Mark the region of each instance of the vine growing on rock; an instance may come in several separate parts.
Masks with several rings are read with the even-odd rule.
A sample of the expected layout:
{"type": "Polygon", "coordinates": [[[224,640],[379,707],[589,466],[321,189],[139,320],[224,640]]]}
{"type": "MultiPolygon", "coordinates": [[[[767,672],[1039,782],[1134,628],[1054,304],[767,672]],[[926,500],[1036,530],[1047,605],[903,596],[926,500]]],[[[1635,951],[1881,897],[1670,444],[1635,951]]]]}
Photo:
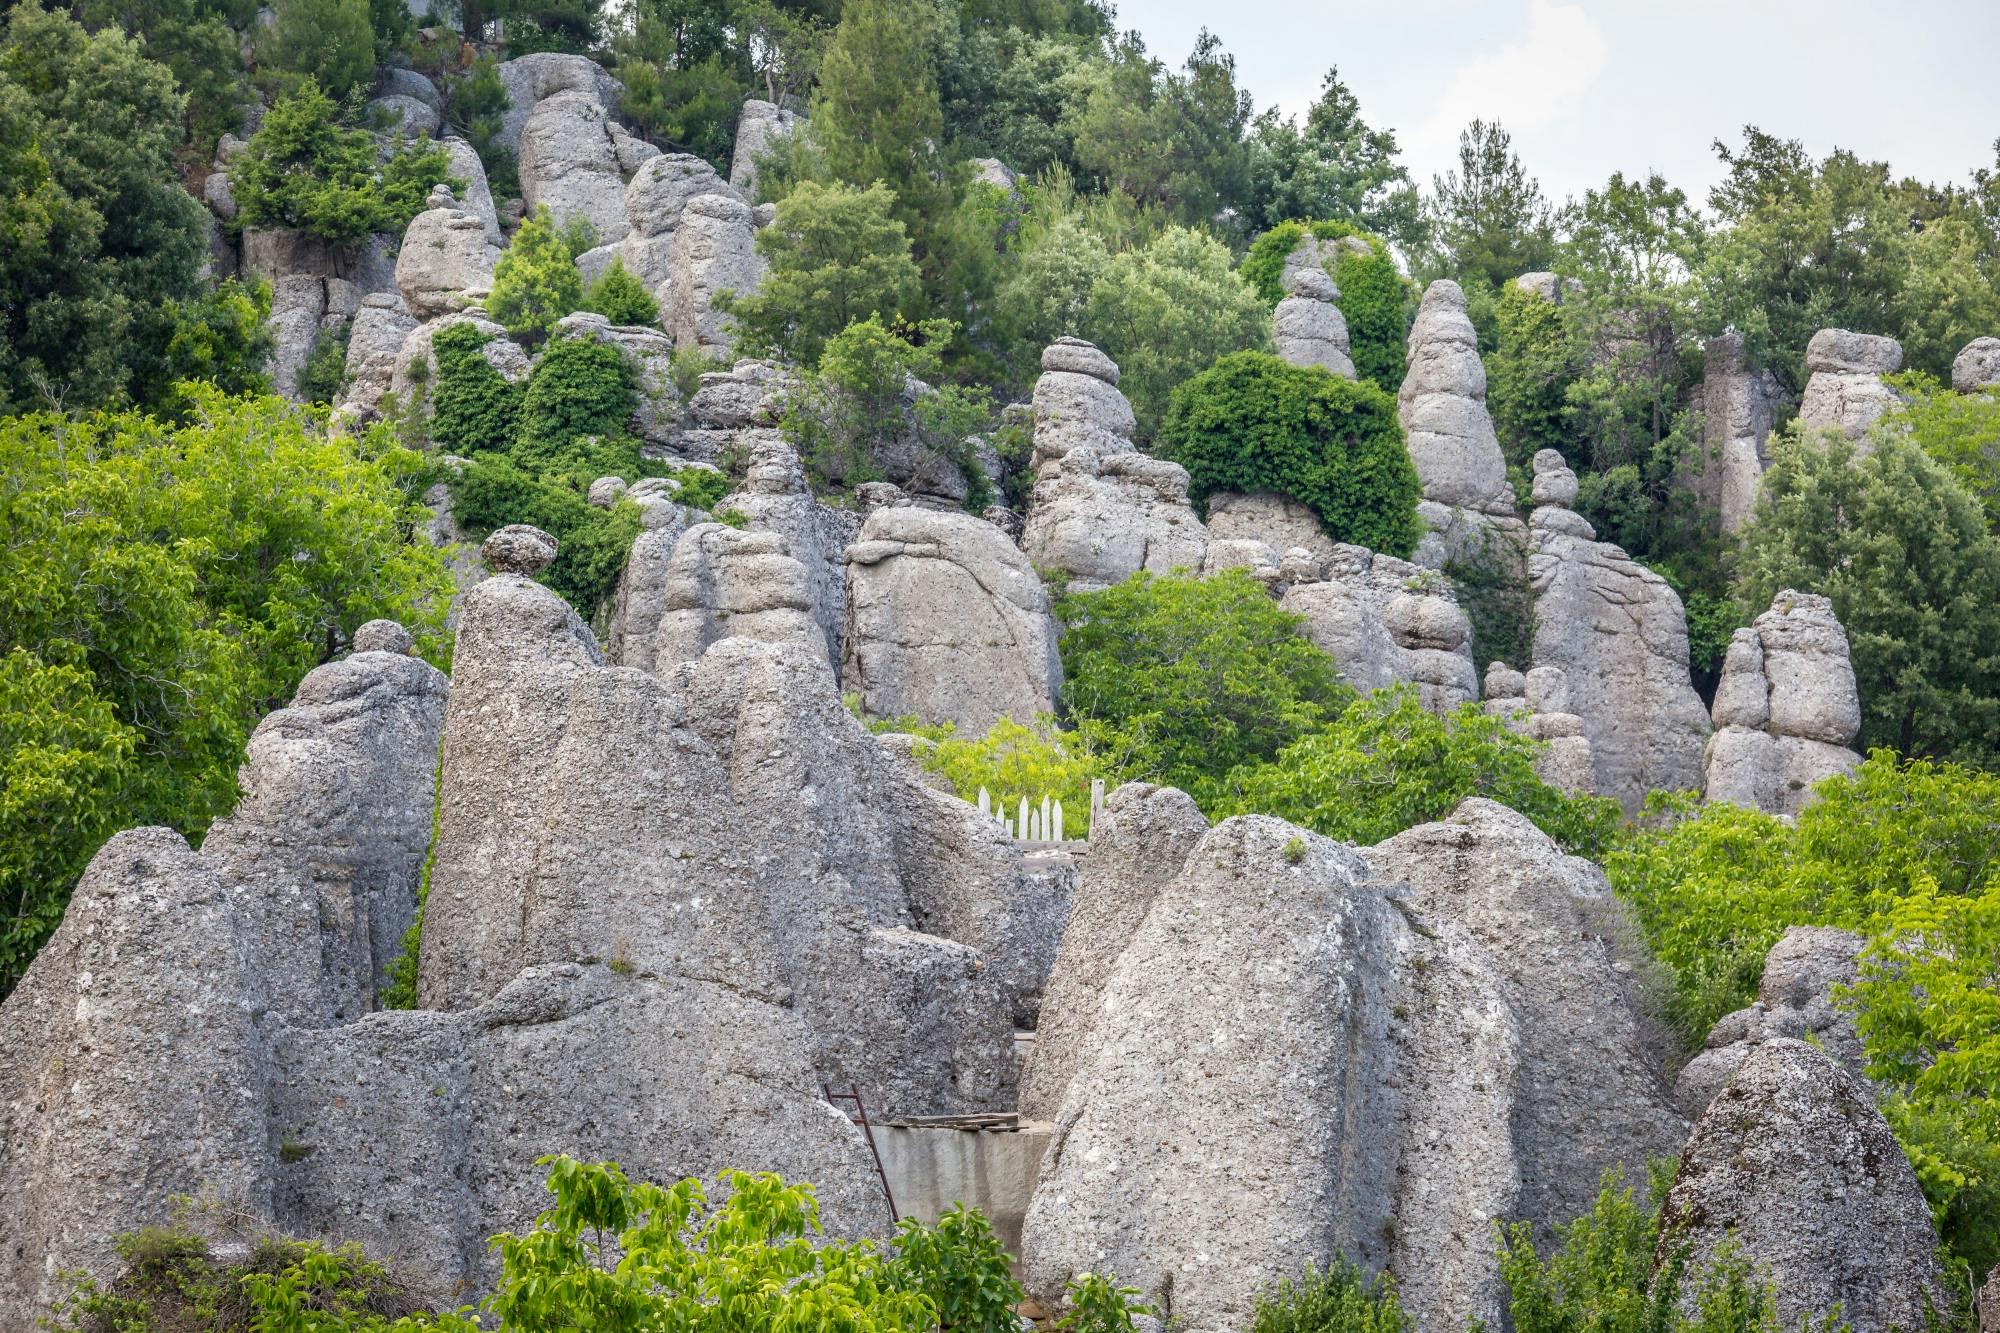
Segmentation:
{"type": "Polygon", "coordinates": [[[1282,276],[1286,260],[1308,234],[1330,244],[1321,253],[1341,295],[1337,303],[1348,330],[1351,356],[1358,376],[1393,394],[1399,390],[1406,371],[1406,344],[1414,302],[1414,287],[1398,270],[1394,255],[1383,240],[1342,221],[1283,221],[1260,235],[1245,254],[1240,272],[1267,304],[1275,306],[1284,296],[1282,276]],[[1366,250],[1338,243],[1348,238],[1357,238],[1366,250]]]}

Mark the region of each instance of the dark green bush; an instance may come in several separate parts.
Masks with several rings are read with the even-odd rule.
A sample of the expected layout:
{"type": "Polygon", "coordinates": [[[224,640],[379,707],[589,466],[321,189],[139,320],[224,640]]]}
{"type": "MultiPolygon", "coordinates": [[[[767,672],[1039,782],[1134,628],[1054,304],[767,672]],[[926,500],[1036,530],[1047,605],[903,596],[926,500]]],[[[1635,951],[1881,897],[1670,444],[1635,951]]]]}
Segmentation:
{"type": "MultiPolygon", "coordinates": [[[[602,440],[622,434],[637,402],[630,372],[618,347],[592,340],[571,339],[553,343],[543,353],[522,396],[518,440],[512,452],[518,464],[532,471],[545,472],[569,457],[579,438],[592,435],[602,440]]],[[[636,447],[627,465],[606,470],[623,472],[636,463],[636,447]]]]}
{"type": "Polygon", "coordinates": [[[493,338],[469,322],[451,325],[434,336],[432,346],[437,366],[437,381],[433,390],[432,441],[451,452],[469,454],[485,451],[506,452],[512,447],[518,429],[523,387],[507,380],[486,361],[480,350],[493,338]]]}
{"type": "Polygon", "coordinates": [[[1213,492],[1273,490],[1290,496],[1312,508],[1330,537],[1401,557],[1412,552],[1420,532],[1415,510],[1420,485],[1404,444],[1393,398],[1374,384],[1339,379],[1323,369],[1295,367],[1265,352],[1237,352],[1176,388],[1156,449],[1189,469],[1192,497],[1201,505],[1213,492]]]}
{"type": "Polygon", "coordinates": [[[539,579],[589,616],[614,593],[631,545],[641,529],[637,505],[622,501],[611,510],[597,509],[586,502],[588,479],[580,479],[581,473],[543,477],[526,471],[507,458],[488,453],[464,468],[452,485],[455,517],[475,536],[514,522],[537,526],[557,537],[560,554],[539,579]]]}
{"type": "Polygon", "coordinates": [[[1411,286],[1401,274],[1387,245],[1379,238],[1343,222],[1288,221],[1266,231],[1250,246],[1239,271],[1266,302],[1274,305],[1283,298],[1282,275],[1285,261],[1308,231],[1324,242],[1359,236],[1369,247],[1365,255],[1345,246],[1334,251],[1330,273],[1340,291],[1339,307],[1349,330],[1351,355],[1358,375],[1393,394],[1399,389],[1406,370],[1406,345],[1411,315],[1411,286]]]}
{"type": "Polygon", "coordinates": [[[582,308],[606,316],[614,325],[655,326],[659,318],[658,303],[642,282],[625,267],[621,259],[614,259],[604,273],[585,289],[582,308]]]}

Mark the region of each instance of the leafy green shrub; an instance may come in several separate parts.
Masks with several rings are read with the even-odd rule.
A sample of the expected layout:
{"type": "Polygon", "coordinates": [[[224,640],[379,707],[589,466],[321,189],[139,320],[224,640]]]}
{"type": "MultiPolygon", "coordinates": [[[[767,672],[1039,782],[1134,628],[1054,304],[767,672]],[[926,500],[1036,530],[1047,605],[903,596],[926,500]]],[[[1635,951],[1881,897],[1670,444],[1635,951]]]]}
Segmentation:
{"type": "Polygon", "coordinates": [[[1985,511],[1989,527],[2000,532],[2000,386],[1968,394],[1955,393],[1930,376],[1912,373],[1891,378],[1891,383],[1910,400],[1895,415],[1896,427],[1934,460],[1944,466],[1964,488],[1978,498],[1985,511]]]}
{"type": "Polygon", "coordinates": [[[614,594],[630,547],[641,529],[637,506],[626,500],[606,511],[587,503],[588,476],[608,475],[585,466],[546,477],[529,472],[504,456],[488,454],[475,458],[452,482],[455,515],[475,536],[512,523],[527,523],[549,532],[559,540],[559,557],[537,578],[571,602],[586,618],[614,594]]]}
{"type": "Polygon", "coordinates": [[[1323,369],[1296,367],[1262,351],[1228,355],[1176,389],[1158,440],[1157,451],[1189,469],[1191,496],[1200,504],[1216,491],[1275,490],[1311,507],[1330,537],[1401,557],[1412,552],[1420,532],[1415,508],[1421,489],[1397,420],[1395,401],[1375,385],[1339,379],[1323,369]]]}
{"type": "Polygon", "coordinates": [[[908,731],[934,742],[917,756],[922,768],[945,777],[962,799],[975,802],[982,787],[988,792],[997,811],[1013,811],[1024,798],[1033,806],[1045,796],[1063,803],[1065,835],[1081,837],[1088,833],[1092,781],[1107,776],[1105,765],[1078,734],[1057,729],[1052,719],[1043,717],[1031,728],[1002,717],[980,739],[958,737],[952,724],[926,725],[913,718],[874,723],[874,730],[908,731]]]}
{"type": "MultiPolygon", "coordinates": [[[[532,471],[547,471],[564,459],[580,436],[595,436],[601,439],[622,434],[638,402],[629,370],[618,347],[593,340],[568,339],[549,344],[535,367],[521,401],[519,437],[512,451],[516,462],[532,471]]],[[[636,447],[625,467],[608,470],[623,471],[637,465],[636,447]]]]}
{"type": "Polygon", "coordinates": [[[779,204],[774,222],[757,233],[756,249],[770,267],[754,295],[742,294],[728,306],[737,323],[739,344],[746,352],[781,355],[805,365],[819,364],[827,341],[855,324],[872,319],[883,325],[915,310],[921,286],[904,224],[894,216],[895,196],[880,181],[866,189],[805,181],[779,204]]]}
{"type": "Polygon", "coordinates": [[[1012,1275],[1009,1259],[983,1214],[958,1205],[941,1215],[933,1226],[908,1218],[901,1219],[892,1241],[894,1270],[905,1289],[924,1296],[934,1310],[937,1328],[968,1333],[1017,1333],[1022,1320],[1016,1309],[1026,1294],[1012,1275]]]}
{"type": "Polygon", "coordinates": [[[489,313],[515,337],[532,343],[546,336],[558,320],[583,306],[583,289],[570,242],[555,225],[545,206],[522,224],[496,266],[488,305],[489,313]]]}
{"type": "Polygon", "coordinates": [[[676,501],[695,509],[713,511],[718,503],[734,489],[735,483],[727,472],[694,466],[668,470],[663,474],[680,484],[674,495],[676,501]]]}
{"type": "Polygon", "coordinates": [[[1393,1280],[1384,1275],[1371,1279],[1342,1255],[1324,1271],[1310,1264],[1298,1279],[1283,1279],[1258,1295],[1250,1333],[1412,1333],[1415,1323],[1402,1311],[1393,1280]]]}
{"type": "Polygon", "coordinates": [[[263,123],[230,167],[232,188],[239,207],[237,225],[301,229],[335,243],[356,244],[376,232],[401,231],[420,210],[431,187],[441,181],[463,190],[465,182],[449,176],[449,155],[437,144],[400,142],[385,162],[368,131],[342,129],[337,122],[337,106],[308,78],[295,92],[274,101],[263,123]]]}
{"type": "Polygon", "coordinates": [[[271,20],[258,31],[255,44],[260,82],[283,88],[309,79],[338,103],[364,87],[374,78],[376,53],[369,0],[275,0],[271,20]]]}
{"type": "Polygon", "coordinates": [[[437,367],[437,379],[432,393],[433,417],[430,430],[433,441],[448,450],[464,454],[511,449],[519,427],[523,386],[507,380],[487,361],[480,351],[493,337],[467,321],[448,326],[433,337],[432,348],[437,367]]]}
{"type": "Polygon", "coordinates": [[[328,407],[338,400],[346,379],[345,363],[351,323],[344,323],[334,329],[322,328],[316,336],[313,347],[299,376],[298,384],[299,396],[307,402],[328,407]]]}
{"type": "MultiPolygon", "coordinates": [[[[1556,1228],[1557,1249],[1545,1258],[1538,1250],[1530,1224],[1495,1225],[1500,1235],[1500,1271],[1509,1289],[1509,1316],[1516,1333],[1573,1333],[1582,1328],[1608,1333],[1782,1333],[1772,1291],[1730,1240],[1694,1279],[1695,1315],[1682,1314],[1679,1306],[1689,1278],[1686,1247],[1657,1257],[1660,1205],[1671,1182],[1670,1162],[1652,1172],[1649,1203],[1642,1205],[1616,1169],[1607,1173],[1591,1212],[1556,1228]]],[[[1806,1321],[1798,1333],[1833,1333],[1842,1326],[1833,1311],[1806,1321]]]]}
{"type": "Polygon", "coordinates": [[[1829,597],[1848,635],[1862,707],[1861,748],[1886,746],[1903,754],[1953,758],[1989,766],[2000,762],[2000,537],[1989,529],[1985,510],[1944,467],[1899,433],[1892,418],[1873,432],[1874,452],[1860,459],[1844,436],[1812,441],[1796,432],[1776,442],[1756,514],[1743,534],[1736,593],[1748,607],[1763,608],[1784,588],[1808,589],[1829,597]]]}
{"type": "Polygon", "coordinates": [[[1217,817],[1245,813],[1273,814],[1335,839],[1369,845],[1419,824],[1445,817],[1465,799],[1484,796],[1520,812],[1572,853],[1597,856],[1610,845],[1622,819],[1616,801],[1567,793],[1543,783],[1532,767],[1539,744],[1518,735],[1471,703],[1442,718],[1424,709],[1413,686],[1374,691],[1355,700],[1331,720],[1280,750],[1272,760],[1227,775],[1226,794],[1209,813],[1217,817]]]}
{"type": "Polygon", "coordinates": [[[1341,294],[1338,304],[1349,332],[1351,356],[1358,376],[1394,395],[1404,380],[1411,291],[1384,241],[1347,223],[1332,221],[1287,221],[1267,230],[1250,246],[1239,271],[1269,306],[1283,300],[1282,275],[1286,259],[1309,231],[1321,241],[1336,242],[1356,236],[1368,246],[1365,254],[1347,246],[1332,246],[1322,253],[1332,255],[1331,274],[1341,294]]]}
{"type": "Polygon", "coordinates": [[[450,578],[438,551],[407,539],[418,517],[404,485],[423,465],[384,432],[329,437],[295,406],[276,398],[233,399],[199,388],[191,399],[193,423],[179,428],[134,415],[0,418],[0,618],[8,649],[0,658],[0,990],[7,990],[60,919],[76,876],[109,832],[140,824],[167,824],[194,838],[236,799],[235,774],[251,729],[264,713],[284,704],[307,671],[343,651],[354,628],[379,615],[408,624],[427,653],[441,658],[450,578]]]}
{"type": "MultiPolygon", "coordinates": [[[[267,325],[272,295],[269,283],[259,279],[246,284],[230,278],[211,291],[173,306],[173,330],[165,350],[165,378],[172,383],[194,380],[205,381],[228,394],[261,393],[270,389],[266,369],[276,343],[267,325]]],[[[170,405],[178,410],[186,407],[178,389],[171,392],[170,405]]]]}
{"type": "Polygon", "coordinates": [[[1352,698],[1329,657],[1301,634],[1301,618],[1280,609],[1263,586],[1239,569],[1208,579],[1142,573],[1103,591],[1068,595],[1057,600],[1066,705],[1083,738],[1117,776],[1177,785],[1202,802],[1219,794],[1221,780],[1232,768],[1273,759],[1283,747],[1310,733],[1352,698]]]}
{"type": "Polygon", "coordinates": [[[1138,1289],[1119,1285],[1111,1277],[1085,1272],[1071,1279],[1066,1288],[1066,1312],[1054,1327],[1062,1333],[1133,1333],[1135,1317],[1156,1314],[1155,1308],[1140,1301],[1138,1289]]]}
{"type": "Polygon", "coordinates": [[[582,308],[603,315],[615,325],[632,326],[656,326],[659,319],[659,304],[640,280],[626,269],[621,258],[615,258],[603,274],[585,289],[582,308]]]}
{"type": "Polygon", "coordinates": [[[1488,404],[1504,456],[1510,465],[1525,468],[1540,449],[1556,448],[1582,473],[1588,473],[1596,461],[1586,455],[1589,447],[1573,427],[1568,394],[1582,370],[1565,317],[1566,306],[1550,301],[1512,281],[1503,285],[1496,300],[1497,347],[1488,358],[1488,404]]]}
{"type": "Polygon", "coordinates": [[[1092,288],[1086,314],[1087,337],[1099,344],[1121,367],[1120,386],[1133,406],[1141,438],[1150,439],[1168,412],[1170,397],[1179,385],[1228,354],[1248,349],[1267,350],[1271,344],[1269,313],[1253,289],[1235,271],[1227,248],[1205,233],[1172,226],[1144,246],[1113,256],[1092,288]]]}

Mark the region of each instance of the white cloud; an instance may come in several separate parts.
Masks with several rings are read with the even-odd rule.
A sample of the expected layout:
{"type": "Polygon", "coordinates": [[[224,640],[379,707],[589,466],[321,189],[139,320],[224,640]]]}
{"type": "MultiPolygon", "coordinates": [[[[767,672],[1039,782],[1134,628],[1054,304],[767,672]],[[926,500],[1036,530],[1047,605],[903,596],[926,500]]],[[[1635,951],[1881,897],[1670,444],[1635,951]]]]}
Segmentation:
{"type": "Polygon", "coordinates": [[[1526,34],[1519,40],[1473,57],[1449,76],[1426,118],[1402,137],[1409,158],[1420,163],[1449,158],[1461,129],[1473,119],[1500,120],[1511,131],[1534,128],[1557,120],[1577,105],[1605,67],[1608,46],[1598,25],[1580,5],[1530,0],[1526,34]]]}

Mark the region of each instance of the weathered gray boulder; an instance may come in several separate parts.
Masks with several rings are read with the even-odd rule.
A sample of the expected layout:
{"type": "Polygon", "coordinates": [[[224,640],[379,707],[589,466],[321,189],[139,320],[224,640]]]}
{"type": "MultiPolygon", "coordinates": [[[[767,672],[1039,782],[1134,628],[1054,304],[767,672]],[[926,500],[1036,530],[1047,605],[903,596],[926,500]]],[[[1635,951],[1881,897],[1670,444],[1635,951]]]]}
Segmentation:
{"type": "Polygon", "coordinates": [[[1330,555],[1323,561],[1287,562],[1292,581],[1281,597],[1282,608],[1305,618],[1305,635],[1332,657],[1345,680],[1357,690],[1368,691],[1400,683],[1415,683],[1426,708],[1442,714],[1479,697],[1479,680],[1472,656],[1470,623],[1441,576],[1413,564],[1351,545],[1329,543],[1330,555]]]}
{"type": "MultiPolygon", "coordinates": [[[[1700,784],[1703,747],[1709,733],[1709,718],[1691,682],[1685,613],[1678,595],[1660,576],[1631,559],[1619,546],[1596,541],[1590,525],[1572,510],[1553,504],[1537,508],[1530,520],[1534,546],[1529,565],[1534,600],[1533,665],[1561,667],[1566,674],[1571,712],[1582,718],[1595,766],[1594,792],[1618,798],[1628,811],[1635,811],[1649,790],[1691,790],[1700,784]]],[[[1537,477],[1568,472],[1558,453],[1543,449],[1533,461],[1537,477]]]]}
{"type": "Polygon", "coordinates": [[[1211,541],[1258,541],[1281,553],[1297,548],[1309,551],[1317,561],[1333,559],[1337,544],[1325,531],[1316,514],[1302,502],[1281,493],[1264,490],[1248,494],[1222,490],[1209,495],[1205,503],[1207,530],[1211,541]]]}
{"type": "Polygon", "coordinates": [[[357,247],[338,247],[302,231],[249,227],[241,236],[241,269],[244,275],[265,279],[272,285],[272,305],[266,324],[276,343],[269,369],[275,391],[292,398],[298,394],[298,379],[322,332],[333,330],[357,311],[366,295],[395,291],[393,264],[387,259],[386,236],[357,247]]]}
{"type": "Polygon", "coordinates": [[[389,93],[370,99],[367,108],[372,121],[378,119],[384,133],[424,139],[434,136],[443,127],[442,115],[434,103],[402,93],[389,93]]]}
{"type": "Polygon", "coordinates": [[[1118,388],[1119,367],[1096,346],[1081,339],[1065,337],[1045,348],[1032,398],[1036,464],[1063,456],[1078,445],[1092,445],[1107,456],[1128,450],[1137,424],[1131,406],[1118,388]]]}
{"type": "Polygon", "coordinates": [[[1799,422],[1807,430],[1836,430],[1859,442],[1869,429],[1903,400],[1880,379],[1900,369],[1904,358],[1901,345],[1892,338],[1824,328],[1813,336],[1806,353],[1806,365],[1811,374],[1799,404],[1799,422]]]}
{"type": "Polygon", "coordinates": [[[495,141],[508,151],[520,155],[525,127],[541,100],[568,91],[582,92],[606,111],[616,106],[622,88],[603,68],[581,56],[550,52],[534,53],[501,63],[497,70],[510,98],[495,141]]]}
{"type": "Polygon", "coordinates": [[[1515,506],[1500,448],[1485,404],[1486,377],[1462,291],[1454,281],[1435,280],[1426,291],[1408,340],[1408,372],[1399,392],[1399,415],[1425,499],[1444,505],[1493,515],[1513,516],[1515,506]]]}
{"type": "Polygon", "coordinates": [[[441,185],[431,192],[428,208],[411,220],[396,262],[396,285],[408,309],[420,319],[428,319],[479,305],[490,292],[498,256],[479,217],[458,208],[452,191],[441,185]]]}
{"type": "Polygon", "coordinates": [[[1582,719],[1570,710],[1567,674],[1562,668],[1545,664],[1524,675],[1499,661],[1489,664],[1484,687],[1484,712],[1504,719],[1511,730],[1542,743],[1535,760],[1535,770],[1544,782],[1575,795],[1589,792],[1596,777],[1591,750],[1582,719]]]}
{"type": "Polygon", "coordinates": [[[1757,1001],[1716,1021],[1702,1049],[1682,1068],[1675,1087],[1675,1101],[1682,1114],[1697,1119],[1755,1048],[1775,1039],[1806,1039],[1833,1059],[1853,1078],[1866,1084],[1866,1056],[1850,1012],[1839,1003],[1834,994],[1836,987],[1853,985],[1859,973],[1857,957],[1867,941],[1853,933],[1829,927],[1791,927],[1767,953],[1757,1001]]]}
{"type": "Polygon", "coordinates": [[[621,663],[663,675],[679,663],[694,661],[717,639],[739,636],[792,645],[826,656],[825,639],[815,619],[807,569],[785,551],[783,540],[776,533],[743,531],[712,522],[690,527],[677,543],[665,573],[661,616],[648,644],[624,643],[621,663]]]}
{"type": "Polygon", "coordinates": [[[1344,1254],[1369,1267],[1394,1267],[1405,1307],[1422,1327],[1499,1314],[1501,1295],[1489,1244],[1492,1219],[1509,1214],[1519,1190],[1507,1129],[1518,1039],[1499,981],[1460,928],[1385,895],[1358,853],[1273,818],[1233,817],[1204,834],[1180,870],[1147,869],[1160,885],[1102,986],[1094,1024],[1080,1045],[1023,1229],[1022,1256],[1030,1292],[1052,1306],[1077,1272],[1111,1273],[1141,1289],[1175,1327],[1199,1333],[1246,1327],[1256,1290],[1308,1262],[1344,1254]]]}
{"type": "Polygon", "coordinates": [[[848,619],[842,673],[843,688],[860,696],[863,711],[878,718],[914,715],[933,722],[951,721],[968,734],[981,735],[1001,716],[1026,724],[1054,709],[1061,676],[1047,594],[1033,567],[1002,531],[973,515],[893,506],[870,513],[848,554],[848,619]]]}
{"type": "Polygon", "coordinates": [[[472,145],[463,139],[454,136],[443,139],[439,146],[445,150],[450,160],[448,175],[463,182],[463,186],[454,189],[458,208],[478,218],[489,245],[497,249],[503,247],[505,243],[484,165],[472,145]]]}
{"type": "Polygon", "coordinates": [[[799,112],[781,109],[778,105],[761,99],[752,98],[745,101],[737,124],[735,142],[730,167],[729,183],[751,197],[755,196],[757,188],[757,159],[768,151],[777,140],[793,134],[805,119],[799,112]]]}
{"type": "Polygon", "coordinates": [[[372,418],[393,383],[399,352],[420,321],[410,314],[397,296],[376,293],[364,299],[351,324],[345,364],[345,389],[341,406],[343,411],[363,421],[372,418]]]}
{"type": "Polygon", "coordinates": [[[1753,512],[1769,462],[1768,442],[1777,410],[1785,401],[1785,393],[1773,375],[1748,363],[1741,334],[1727,333],[1711,339],[1706,343],[1703,388],[1704,411],[1703,458],[1691,472],[1691,484],[1696,493],[1719,512],[1722,531],[1732,533],[1741,529],[1753,512]]]}
{"type": "MultiPolygon", "coordinates": [[[[1684,1245],[1697,1272],[1729,1237],[1773,1285],[1779,1323],[1792,1327],[1833,1311],[1857,1333],[1924,1327],[1929,1306],[1942,1311],[1949,1300],[1935,1255],[1938,1239],[1915,1174],[1866,1087],[1806,1042],[1782,1039],[1765,1042],[1747,1055],[1731,1080],[1704,1112],[1682,1154],[1678,1173],[1661,1213],[1660,1259],[1684,1245]]],[[[1691,1314],[1695,1294],[1690,1283],[1682,1305],[1691,1314]]]]}
{"type": "Polygon", "coordinates": [[[1751,626],[1734,631],[1711,712],[1715,731],[1703,749],[1704,791],[1709,800],[1729,801],[1778,814],[1795,815],[1815,799],[1812,788],[1825,778],[1854,771],[1862,760],[1850,747],[1860,728],[1860,706],[1846,635],[1827,598],[1784,590],[1751,626]]]}
{"type": "Polygon", "coordinates": [[[1326,269],[1321,243],[1308,232],[1287,258],[1281,278],[1284,294],[1273,313],[1273,337],[1277,354],[1292,365],[1321,367],[1342,378],[1355,378],[1347,326],[1337,304],[1340,292],[1326,269]]]}
{"type": "Polygon", "coordinates": [[[591,91],[571,90],[554,93],[538,102],[523,127],[517,156],[523,201],[530,214],[546,206],[558,228],[582,218],[592,226],[600,245],[620,241],[627,229],[626,188],[611,130],[610,111],[591,91]]]}
{"type": "Polygon", "coordinates": [[[742,484],[721,502],[720,508],[743,515],[748,530],[778,536],[785,552],[805,567],[812,614],[820,630],[829,661],[837,667],[843,652],[846,622],[846,550],[860,535],[862,515],[820,503],[812,496],[798,455],[776,430],[750,429],[737,432],[736,441],[747,453],[748,465],[742,484]]]}
{"type": "Polygon", "coordinates": [[[1190,853],[1208,830],[1208,821],[1190,797],[1174,788],[1126,782],[1109,793],[1090,833],[1090,845],[1041,1009],[1032,1056],[1022,1073],[1019,1108],[1024,1119],[1052,1120],[1057,1116],[1085,1045],[1098,1021],[1104,987],[1162,887],[1180,875],[1190,853]]]}
{"type": "Polygon", "coordinates": [[[481,546],[481,554],[490,569],[497,574],[533,575],[553,563],[559,553],[557,540],[551,534],[527,524],[510,524],[494,531],[481,546]]]}
{"type": "Polygon", "coordinates": [[[672,233],[670,248],[670,281],[661,292],[662,322],[679,347],[698,346],[725,352],[731,343],[730,318],[716,306],[716,298],[725,291],[744,298],[753,295],[761,281],[766,265],[755,249],[755,225],[751,208],[729,194],[711,193],[689,198],[672,233]]]}
{"type": "Polygon", "coordinates": [[[1041,463],[1022,533],[1020,546],[1035,570],[1067,572],[1075,589],[1092,590],[1118,583],[1141,569],[1163,574],[1178,568],[1200,571],[1208,536],[1188,500],[1188,473],[1180,465],[1137,452],[1121,442],[1120,450],[1107,454],[1095,445],[1079,444],[1041,463]]]}
{"type": "Polygon", "coordinates": [[[2000,384],[2000,337],[1981,337],[1967,344],[1954,359],[1952,371],[1952,386],[1958,393],[1971,393],[2000,384]]]}

